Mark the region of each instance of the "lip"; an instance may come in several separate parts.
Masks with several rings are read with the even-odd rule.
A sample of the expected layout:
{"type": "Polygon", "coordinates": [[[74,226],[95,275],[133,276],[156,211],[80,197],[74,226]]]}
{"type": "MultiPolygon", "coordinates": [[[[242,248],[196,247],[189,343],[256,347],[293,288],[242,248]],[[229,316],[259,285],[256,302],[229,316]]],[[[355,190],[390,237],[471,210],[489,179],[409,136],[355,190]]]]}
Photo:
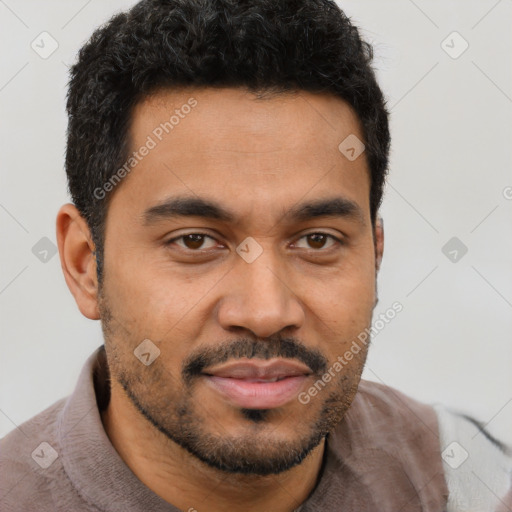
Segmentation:
{"type": "Polygon", "coordinates": [[[306,380],[311,374],[311,370],[306,366],[296,361],[279,359],[270,361],[246,360],[230,362],[224,365],[203,371],[206,382],[232,404],[238,407],[253,409],[270,409],[282,406],[295,398],[306,380]]]}
{"type": "Polygon", "coordinates": [[[263,360],[243,358],[220,366],[209,369],[203,370],[204,374],[220,377],[240,379],[255,379],[270,380],[276,378],[290,377],[311,374],[311,370],[303,364],[295,360],[279,359],[263,360]]]}

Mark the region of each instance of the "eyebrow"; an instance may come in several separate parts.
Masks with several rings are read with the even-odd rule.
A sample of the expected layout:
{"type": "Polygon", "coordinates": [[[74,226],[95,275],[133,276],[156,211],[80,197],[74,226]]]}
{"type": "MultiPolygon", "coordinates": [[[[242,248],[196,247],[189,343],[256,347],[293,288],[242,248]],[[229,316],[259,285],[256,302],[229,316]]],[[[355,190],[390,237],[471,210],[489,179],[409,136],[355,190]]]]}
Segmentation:
{"type": "MultiPolygon", "coordinates": [[[[214,201],[206,198],[184,196],[171,198],[149,208],[143,214],[144,225],[151,225],[163,220],[167,220],[178,217],[198,217],[232,223],[236,221],[237,217],[235,213],[214,201]]],[[[341,217],[359,221],[364,226],[365,218],[362,208],[354,201],[341,197],[322,199],[296,204],[282,216],[290,222],[302,222],[321,217],[341,217]]]]}
{"type": "Polygon", "coordinates": [[[355,202],[346,198],[340,197],[333,197],[335,198],[321,199],[296,205],[290,211],[285,214],[285,217],[289,218],[293,221],[299,222],[321,217],[336,217],[349,218],[354,220],[358,220],[361,224],[365,225],[365,217],[362,208],[355,202]]]}

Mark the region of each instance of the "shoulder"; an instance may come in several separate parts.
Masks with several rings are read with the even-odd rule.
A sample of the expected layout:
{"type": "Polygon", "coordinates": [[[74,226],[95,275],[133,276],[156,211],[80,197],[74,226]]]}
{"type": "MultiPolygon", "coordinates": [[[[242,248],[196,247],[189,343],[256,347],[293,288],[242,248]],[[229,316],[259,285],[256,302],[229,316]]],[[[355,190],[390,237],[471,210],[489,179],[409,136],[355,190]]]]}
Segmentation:
{"type": "Polygon", "coordinates": [[[437,404],[434,408],[438,417],[440,443],[445,476],[449,491],[448,512],[472,510],[477,503],[479,510],[506,511],[512,510],[512,449],[496,439],[487,431],[482,423],[468,416],[451,411],[437,404]]]}
{"type": "Polygon", "coordinates": [[[413,422],[420,421],[421,424],[426,420],[430,421],[434,415],[433,407],[418,401],[412,398],[398,390],[386,385],[365,380],[361,380],[354,403],[358,409],[362,409],[367,413],[372,412],[373,415],[383,416],[389,421],[401,423],[405,422],[408,424],[411,415],[416,418],[413,422]]]}
{"type": "Polygon", "coordinates": [[[56,496],[61,496],[60,489],[69,482],[59,459],[60,449],[57,433],[59,419],[67,399],[62,399],[24,423],[17,427],[0,440],[0,465],[2,477],[0,481],[0,509],[7,511],[27,511],[62,510],[56,496]]]}
{"type": "Polygon", "coordinates": [[[476,420],[453,412],[442,406],[424,404],[391,387],[368,381],[361,381],[358,391],[351,407],[333,435],[331,442],[341,459],[351,467],[361,480],[385,495],[389,485],[420,499],[424,503],[437,504],[424,510],[438,510],[446,508],[446,512],[456,512],[470,510],[508,511],[512,506],[512,461],[510,449],[489,435],[476,420]]]}
{"type": "Polygon", "coordinates": [[[441,457],[436,413],[432,407],[419,402],[388,386],[368,381],[361,381],[356,395],[344,418],[328,438],[328,445],[339,462],[340,471],[354,475],[352,480],[357,481],[358,494],[371,496],[374,504],[380,503],[381,510],[439,511],[445,508],[448,492],[444,477],[441,457]]]}
{"type": "Polygon", "coordinates": [[[404,446],[408,444],[421,442],[424,446],[433,449],[439,446],[437,416],[433,407],[427,404],[422,403],[391,387],[374,382],[362,380],[355,398],[344,420],[352,430],[364,432],[377,444],[390,443],[399,443],[404,446]]]}

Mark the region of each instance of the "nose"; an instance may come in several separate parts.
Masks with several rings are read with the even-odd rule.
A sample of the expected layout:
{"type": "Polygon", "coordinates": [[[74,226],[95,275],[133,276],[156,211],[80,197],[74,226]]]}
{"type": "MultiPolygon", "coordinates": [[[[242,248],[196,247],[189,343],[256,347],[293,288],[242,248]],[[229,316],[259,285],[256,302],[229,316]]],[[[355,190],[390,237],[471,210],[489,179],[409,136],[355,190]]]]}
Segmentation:
{"type": "Polygon", "coordinates": [[[285,329],[298,329],[304,324],[304,310],[300,300],[293,291],[293,284],[290,277],[287,273],[284,265],[279,265],[271,250],[267,249],[253,263],[248,263],[240,258],[235,263],[235,268],[228,274],[225,282],[226,292],[221,299],[218,308],[218,321],[225,330],[243,329],[251,331],[256,337],[265,338],[273,335],[285,329]]]}

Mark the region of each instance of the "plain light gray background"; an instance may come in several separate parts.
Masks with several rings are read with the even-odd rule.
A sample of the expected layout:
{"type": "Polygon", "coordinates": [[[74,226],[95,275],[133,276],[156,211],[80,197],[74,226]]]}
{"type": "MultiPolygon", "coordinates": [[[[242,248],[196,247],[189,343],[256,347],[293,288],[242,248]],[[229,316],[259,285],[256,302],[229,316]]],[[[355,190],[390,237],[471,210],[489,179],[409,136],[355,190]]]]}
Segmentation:
{"type": "MultiPolygon", "coordinates": [[[[375,47],[377,74],[390,106],[393,142],[389,182],[382,210],[386,232],[386,252],[379,280],[380,301],[376,315],[398,300],[405,309],[374,338],[364,377],[390,385],[424,402],[445,404],[479,418],[496,435],[512,444],[512,157],[512,87],[511,0],[448,1],[444,0],[352,0],[339,3],[375,47]],[[458,246],[441,249],[455,236],[458,246]],[[469,249],[463,256],[460,243],[469,249]]],[[[117,11],[134,4],[126,0],[45,0],[0,0],[1,64],[0,93],[1,188],[0,193],[1,250],[0,299],[2,325],[0,371],[0,436],[72,391],[84,360],[102,341],[99,323],[82,318],[65,284],[57,254],[43,263],[31,250],[45,236],[55,243],[55,216],[60,205],[68,201],[64,169],[66,117],[64,107],[68,65],[74,62],[76,52],[96,27],[117,11]],[[46,30],[58,44],[56,51],[45,59],[31,48],[32,41],[51,50],[51,40],[39,35],[46,30]]]]}

